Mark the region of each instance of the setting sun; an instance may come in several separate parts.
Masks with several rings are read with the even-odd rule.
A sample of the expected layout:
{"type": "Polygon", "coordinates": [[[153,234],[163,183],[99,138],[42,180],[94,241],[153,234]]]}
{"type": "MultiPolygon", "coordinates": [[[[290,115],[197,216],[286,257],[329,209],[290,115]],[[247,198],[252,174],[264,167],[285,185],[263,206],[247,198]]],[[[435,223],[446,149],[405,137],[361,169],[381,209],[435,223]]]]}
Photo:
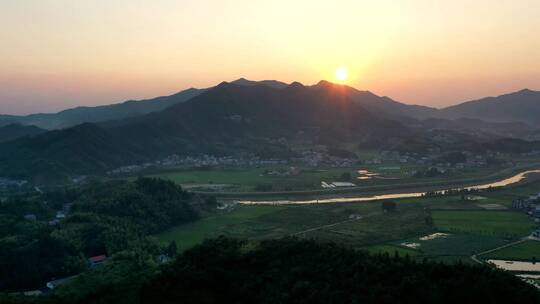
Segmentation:
{"type": "Polygon", "coordinates": [[[344,67],[340,67],[336,69],[335,76],[336,80],[343,82],[347,80],[348,76],[348,70],[344,67]]]}

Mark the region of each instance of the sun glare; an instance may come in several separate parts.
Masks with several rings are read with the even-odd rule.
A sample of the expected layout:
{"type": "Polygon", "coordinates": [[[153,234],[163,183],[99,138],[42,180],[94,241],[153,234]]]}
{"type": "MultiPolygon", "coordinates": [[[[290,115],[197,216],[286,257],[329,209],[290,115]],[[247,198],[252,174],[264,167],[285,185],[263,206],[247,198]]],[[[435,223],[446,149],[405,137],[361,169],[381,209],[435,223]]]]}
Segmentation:
{"type": "Polygon", "coordinates": [[[344,67],[341,67],[337,68],[335,73],[335,77],[337,81],[342,82],[346,81],[348,77],[348,70],[344,67]]]}

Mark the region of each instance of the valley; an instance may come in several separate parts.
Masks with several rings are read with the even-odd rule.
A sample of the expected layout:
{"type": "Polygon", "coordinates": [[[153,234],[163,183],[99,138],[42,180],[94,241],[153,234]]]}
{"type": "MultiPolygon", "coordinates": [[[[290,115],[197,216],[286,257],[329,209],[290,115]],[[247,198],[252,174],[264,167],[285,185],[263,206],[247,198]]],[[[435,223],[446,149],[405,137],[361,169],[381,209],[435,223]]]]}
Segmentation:
{"type": "Polygon", "coordinates": [[[323,81],[311,86],[269,81],[256,82],[242,79],[202,90],[190,91],[146,101],[117,104],[111,113],[113,120],[91,115],[111,108],[79,109],[67,113],[89,113],[88,120],[80,124],[50,131],[21,124],[3,126],[5,139],[0,144],[0,244],[4,245],[0,253],[7,271],[0,279],[0,289],[16,296],[43,295],[67,299],[74,297],[85,299],[108,288],[107,279],[123,286],[131,279],[140,291],[145,288],[142,280],[156,280],[165,268],[214,242],[245,242],[247,252],[268,242],[292,240],[320,246],[343,246],[357,253],[418,263],[440,263],[451,266],[499,268],[533,285],[538,284],[536,264],[539,235],[540,147],[535,125],[530,122],[484,121],[467,117],[451,118],[431,117],[434,112],[428,108],[407,105],[364,91],[323,81]],[[134,103],[141,114],[120,113],[134,103]]]}

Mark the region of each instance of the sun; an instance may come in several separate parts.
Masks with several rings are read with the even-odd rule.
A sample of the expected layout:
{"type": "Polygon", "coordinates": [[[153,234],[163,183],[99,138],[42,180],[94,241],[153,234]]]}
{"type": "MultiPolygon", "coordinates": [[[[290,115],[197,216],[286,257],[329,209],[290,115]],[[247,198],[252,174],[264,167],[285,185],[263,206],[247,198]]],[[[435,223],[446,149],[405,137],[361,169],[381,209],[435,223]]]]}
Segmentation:
{"type": "Polygon", "coordinates": [[[348,72],[347,68],[343,67],[338,67],[335,72],[335,77],[337,81],[342,82],[346,81],[348,77],[348,72]]]}

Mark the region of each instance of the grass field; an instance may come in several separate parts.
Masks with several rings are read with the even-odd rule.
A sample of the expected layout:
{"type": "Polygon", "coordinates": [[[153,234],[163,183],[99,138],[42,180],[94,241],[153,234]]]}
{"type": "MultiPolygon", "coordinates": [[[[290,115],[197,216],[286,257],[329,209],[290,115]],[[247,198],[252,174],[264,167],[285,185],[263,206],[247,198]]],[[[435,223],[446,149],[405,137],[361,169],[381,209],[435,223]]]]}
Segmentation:
{"type": "Polygon", "coordinates": [[[491,211],[469,210],[465,211],[455,210],[450,211],[436,210],[432,212],[433,222],[437,228],[443,231],[473,233],[487,235],[492,235],[510,237],[520,237],[529,235],[535,226],[524,213],[511,211],[491,211]]]}
{"type": "Polygon", "coordinates": [[[300,237],[345,243],[358,247],[409,237],[431,231],[430,227],[426,225],[424,210],[420,205],[405,205],[396,212],[391,214],[383,213],[379,203],[357,203],[346,204],[295,206],[237,206],[231,211],[207,217],[193,223],[178,226],[156,236],[159,240],[166,243],[175,240],[180,249],[186,249],[200,242],[206,238],[222,235],[241,238],[260,239],[276,238],[293,235],[300,237]],[[351,221],[350,217],[361,215],[361,219],[351,221]]]}
{"type": "Polygon", "coordinates": [[[226,235],[233,236],[246,237],[239,232],[239,227],[245,226],[249,221],[266,214],[278,212],[284,207],[272,206],[265,206],[245,207],[241,206],[233,211],[204,218],[195,222],[181,225],[162,233],[157,236],[160,241],[165,242],[176,241],[177,245],[180,250],[184,250],[190,248],[208,238],[216,237],[220,235],[226,235]]]}
{"type": "Polygon", "coordinates": [[[529,240],[521,243],[492,252],[486,254],[481,256],[481,258],[488,259],[520,260],[529,261],[534,259],[540,260],[540,241],[529,240]]]}

